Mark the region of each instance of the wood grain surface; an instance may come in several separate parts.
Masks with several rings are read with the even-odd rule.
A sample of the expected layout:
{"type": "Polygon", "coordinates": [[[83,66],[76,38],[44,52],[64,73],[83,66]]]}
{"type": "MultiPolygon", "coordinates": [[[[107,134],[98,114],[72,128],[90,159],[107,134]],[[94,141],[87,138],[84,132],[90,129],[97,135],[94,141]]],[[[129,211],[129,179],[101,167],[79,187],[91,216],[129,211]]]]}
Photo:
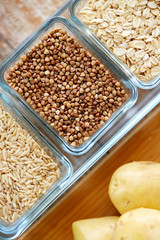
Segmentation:
{"type": "MultiPolygon", "coordinates": [[[[56,205],[49,208],[19,239],[20,240],[73,240],[71,228],[72,222],[80,219],[113,215],[119,215],[109,199],[108,192],[108,186],[111,176],[115,169],[126,162],[135,161],[147,160],[160,162],[160,107],[158,106],[143,122],[136,127],[128,137],[126,142],[122,141],[121,144],[117,144],[117,148],[108,155],[105,155],[97,165],[67,192],[62,198],[57,201],[56,205]]],[[[0,0],[0,62],[10,53],[13,48],[23,40],[36,28],[64,3],[64,0],[0,0]]]]}
{"type": "Polygon", "coordinates": [[[0,0],[0,62],[20,43],[51,15],[66,1],[64,0],[0,0]]]}
{"type": "Polygon", "coordinates": [[[139,129],[135,134],[136,128],[132,131],[133,135],[131,138],[110,156],[104,156],[102,160],[84,177],[77,183],[73,187],[60,202],[56,206],[52,206],[40,219],[19,238],[19,240],[73,240],[71,225],[74,221],[82,219],[100,217],[114,215],[118,215],[117,211],[112,204],[109,198],[108,191],[108,187],[111,176],[116,169],[123,164],[133,161],[151,161],[160,162],[160,108],[159,106],[139,125],[139,129]]]}

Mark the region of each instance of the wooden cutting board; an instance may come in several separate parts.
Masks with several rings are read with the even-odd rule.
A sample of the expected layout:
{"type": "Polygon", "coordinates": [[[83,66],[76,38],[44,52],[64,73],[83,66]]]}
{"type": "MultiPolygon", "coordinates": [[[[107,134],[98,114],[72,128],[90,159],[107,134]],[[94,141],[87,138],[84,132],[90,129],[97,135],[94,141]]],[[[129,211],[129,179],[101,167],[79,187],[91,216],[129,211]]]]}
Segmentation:
{"type": "Polygon", "coordinates": [[[135,128],[133,129],[126,142],[122,141],[120,149],[118,143],[116,149],[108,155],[106,155],[90,170],[88,174],[81,178],[79,182],[75,184],[63,198],[59,199],[57,204],[53,206],[35,223],[18,239],[20,240],[73,240],[71,225],[74,221],[82,219],[100,217],[114,215],[118,215],[117,211],[112,204],[108,195],[108,187],[111,176],[116,169],[123,164],[133,161],[151,161],[160,162],[160,106],[158,106],[152,113],[135,128]]]}

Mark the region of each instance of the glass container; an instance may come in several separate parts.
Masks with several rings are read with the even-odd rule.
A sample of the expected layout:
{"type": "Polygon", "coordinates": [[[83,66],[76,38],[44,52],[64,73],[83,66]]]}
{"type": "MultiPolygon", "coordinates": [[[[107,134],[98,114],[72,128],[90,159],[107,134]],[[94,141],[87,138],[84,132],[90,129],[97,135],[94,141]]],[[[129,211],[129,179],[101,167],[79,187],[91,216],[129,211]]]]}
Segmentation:
{"type": "Polygon", "coordinates": [[[2,106],[6,112],[10,113],[17,123],[19,123],[22,128],[26,130],[41,147],[45,150],[48,155],[52,158],[54,157],[54,161],[57,163],[61,173],[60,177],[49,187],[45,194],[42,194],[30,208],[19,216],[14,222],[10,223],[4,221],[0,218],[0,233],[1,239],[4,238],[10,239],[15,238],[18,236],[34,221],[55,201],[59,195],[59,193],[64,184],[66,184],[69,180],[72,174],[72,166],[69,160],[54,147],[53,144],[48,141],[45,136],[40,133],[36,128],[36,124],[34,124],[28,120],[20,109],[19,104],[0,87],[0,106],[2,106]]]}
{"type": "Polygon", "coordinates": [[[99,48],[103,51],[107,58],[109,57],[113,60],[115,64],[121,66],[121,68],[124,68],[126,72],[127,72],[134,84],[140,88],[145,89],[151,89],[157,86],[160,82],[160,74],[153,79],[152,79],[148,81],[143,81],[138,78],[135,74],[133,74],[127,66],[126,64],[125,64],[107,48],[105,44],[93,33],[92,32],[87,26],[83,24],[80,18],[80,12],[82,8],[86,5],[88,1],[82,0],[72,0],[70,5],[69,12],[71,19],[76,25],[86,36],[90,38],[91,41],[95,43],[98,48],[99,48]]]}
{"type": "Polygon", "coordinates": [[[19,101],[22,102],[25,108],[29,109],[31,114],[40,119],[42,126],[52,135],[53,140],[55,137],[60,147],[69,153],[77,155],[83,154],[89,150],[114,124],[119,120],[124,113],[134,105],[136,101],[138,96],[138,92],[136,87],[132,83],[130,80],[135,76],[130,76],[124,67],[117,63],[108,56],[107,58],[103,52],[103,50],[98,49],[94,43],[89,41],[89,39],[82,34],[80,32],[69,20],[61,17],[52,17],[28,38],[18,48],[14,50],[13,54],[3,63],[0,70],[1,74],[0,77],[1,79],[0,84],[15,98],[19,101]],[[76,40],[83,48],[89,52],[105,66],[105,68],[110,70],[112,76],[116,79],[120,81],[126,92],[128,96],[126,101],[115,111],[107,122],[93,134],[91,136],[89,139],[79,146],[74,147],[69,144],[64,138],[60,136],[58,132],[55,130],[32,109],[21,96],[8,85],[6,80],[6,76],[10,68],[15,65],[17,61],[19,61],[21,56],[25,54],[42,39],[44,35],[57,28],[60,28],[64,30],[76,40]]]}

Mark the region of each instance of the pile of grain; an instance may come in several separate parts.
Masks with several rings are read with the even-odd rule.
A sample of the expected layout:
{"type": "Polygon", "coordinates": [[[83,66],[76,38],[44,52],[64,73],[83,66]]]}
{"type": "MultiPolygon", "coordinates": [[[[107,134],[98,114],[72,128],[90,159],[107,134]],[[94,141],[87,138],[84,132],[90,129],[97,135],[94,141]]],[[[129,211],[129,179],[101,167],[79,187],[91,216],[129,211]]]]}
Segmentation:
{"type": "Polygon", "coordinates": [[[10,86],[22,96],[31,107],[43,117],[53,128],[57,130],[60,135],[73,146],[79,146],[85,141],[110,118],[113,113],[126,101],[127,97],[126,91],[118,80],[112,77],[110,72],[94,57],[89,52],[82,48],[76,40],[61,29],[55,29],[48,34],[35,46],[25,55],[21,59],[15,66],[11,68],[7,77],[7,80],[10,86]]]}
{"type": "Polygon", "coordinates": [[[81,9],[80,14],[80,19],[112,52],[122,60],[138,78],[144,81],[149,81],[156,77],[160,72],[160,1],[158,0],[115,0],[89,0],[85,6],[81,9]]]}
{"type": "Polygon", "coordinates": [[[46,154],[46,153],[35,141],[12,117],[9,113],[4,110],[2,106],[0,106],[0,176],[1,180],[0,185],[0,217],[4,220],[8,222],[13,222],[34,203],[41,195],[45,193],[48,188],[55,182],[60,175],[60,171],[57,165],[54,161],[55,160],[46,154]]]}

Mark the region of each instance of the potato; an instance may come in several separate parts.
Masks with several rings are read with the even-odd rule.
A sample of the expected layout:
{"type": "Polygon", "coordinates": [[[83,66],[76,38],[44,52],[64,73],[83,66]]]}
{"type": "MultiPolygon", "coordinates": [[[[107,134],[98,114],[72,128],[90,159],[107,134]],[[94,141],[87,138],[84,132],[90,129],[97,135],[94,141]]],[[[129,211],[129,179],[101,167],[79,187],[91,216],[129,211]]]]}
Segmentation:
{"type": "Polygon", "coordinates": [[[77,221],[72,224],[72,228],[73,232],[74,240],[112,240],[112,236],[115,224],[117,222],[118,218],[119,217],[103,217],[101,218],[89,219],[77,221]]]}
{"type": "Polygon", "coordinates": [[[121,214],[125,213],[125,212],[133,209],[142,207],[160,210],[160,164],[155,162],[133,162],[124,165],[117,169],[114,173],[111,179],[109,186],[109,195],[112,202],[121,214]]]}
{"type": "Polygon", "coordinates": [[[117,222],[113,233],[113,239],[111,240],[159,240],[160,238],[160,212],[159,210],[143,208],[139,208],[139,209],[132,210],[122,215],[117,222]]]}

